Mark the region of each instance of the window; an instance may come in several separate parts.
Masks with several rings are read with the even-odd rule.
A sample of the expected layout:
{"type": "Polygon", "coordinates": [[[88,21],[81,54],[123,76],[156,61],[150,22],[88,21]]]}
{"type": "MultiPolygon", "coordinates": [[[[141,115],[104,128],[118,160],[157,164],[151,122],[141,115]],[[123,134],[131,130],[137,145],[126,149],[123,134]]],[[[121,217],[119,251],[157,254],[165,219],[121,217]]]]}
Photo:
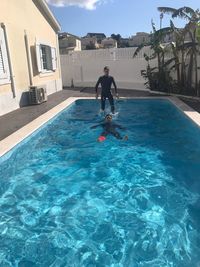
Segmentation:
{"type": "Polygon", "coordinates": [[[43,70],[49,71],[47,70],[52,70],[52,62],[51,47],[45,45],[41,45],[40,48],[41,49],[42,63],[43,70]]]}
{"type": "Polygon", "coordinates": [[[8,58],[6,45],[4,33],[3,29],[0,26],[0,85],[10,83],[10,73],[8,61],[8,58]]]}
{"type": "Polygon", "coordinates": [[[57,65],[56,48],[52,47],[48,45],[42,44],[38,44],[37,42],[36,46],[36,50],[37,62],[38,70],[41,74],[42,73],[48,72],[55,71],[57,67],[57,65]]]}

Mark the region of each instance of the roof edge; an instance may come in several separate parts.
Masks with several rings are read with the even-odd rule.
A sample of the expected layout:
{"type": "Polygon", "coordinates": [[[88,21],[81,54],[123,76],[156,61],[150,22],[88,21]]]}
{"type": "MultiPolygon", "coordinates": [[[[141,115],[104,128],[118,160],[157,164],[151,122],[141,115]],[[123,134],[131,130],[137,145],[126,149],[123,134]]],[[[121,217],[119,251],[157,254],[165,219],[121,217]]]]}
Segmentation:
{"type": "Polygon", "coordinates": [[[35,0],[33,1],[37,2],[38,6],[42,9],[47,17],[50,21],[52,25],[57,32],[60,31],[61,31],[61,27],[59,23],[50,9],[46,1],[47,0],[35,0]]]}
{"type": "Polygon", "coordinates": [[[81,38],[80,37],[70,33],[66,32],[60,32],[59,35],[59,37],[65,36],[64,37],[67,35],[69,35],[79,40],[81,40],[81,38]]]}

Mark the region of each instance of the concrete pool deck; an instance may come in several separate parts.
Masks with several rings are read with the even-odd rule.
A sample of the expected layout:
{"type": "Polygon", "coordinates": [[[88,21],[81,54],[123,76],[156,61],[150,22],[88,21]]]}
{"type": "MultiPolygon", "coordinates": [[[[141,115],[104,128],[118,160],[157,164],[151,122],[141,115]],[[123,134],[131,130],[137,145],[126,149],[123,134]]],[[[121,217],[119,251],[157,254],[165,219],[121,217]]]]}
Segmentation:
{"type": "MultiPolygon", "coordinates": [[[[38,129],[44,124],[75,101],[74,100],[94,97],[94,91],[90,89],[81,90],[79,89],[68,89],[56,93],[48,97],[48,101],[40,105],[28,106],[9,113],[0,117],[0,156],[2,156],[28,136],[38,129]]],[[[188,105],[189,100],[183,101],[176,97],[172,97],[155,94],[150,93],[149,91],[127,90],[119,90],[119,92],[121,97],[132,98],[153,98],[168,99],[171,101],[189,117],[194,121],[200,126],[200,114],[194,110],[191,106],[188,105]]]]}

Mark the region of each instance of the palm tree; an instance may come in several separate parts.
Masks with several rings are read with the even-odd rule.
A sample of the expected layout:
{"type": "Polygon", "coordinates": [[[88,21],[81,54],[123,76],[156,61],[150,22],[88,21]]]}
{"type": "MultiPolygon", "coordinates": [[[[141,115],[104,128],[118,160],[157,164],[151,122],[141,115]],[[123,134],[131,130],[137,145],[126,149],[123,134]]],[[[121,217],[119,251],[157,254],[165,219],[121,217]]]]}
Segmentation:
{"type": "MultiPolygon", "coordinates": [[[[175,69],[177,78],[175,83],[180,93],[184,92],[181,90],[186,90],[195,88],[196,95],[200,95],[200,82],[198,82],[198,71],[197,56],[199,53],[199,46],[197,40],[197,34],[196,34],[198,22],[200,21],[200,13],[198,9],[196,11],[189,7],[183,7],[178,9],[167,7],[159,7],[158,10],[163,13],[171,14],[172,18],[180,17],[185,19],[188,21],[184,28],[180,29],[175,26],[172,20],[170,22],[170,26],[159,30],[156,30],[154,23],[152,22],[153,33],[151,43],[151,49],[154,51],[150,57],[144,56],[148,63],[148,70],[142,72],[143,76],[149,74],[150,78],[156,77],[158,81],[158,85],[161,89],[163,85],[163,80],[167,81],[172,81],[169,75],[172,69],[175,69]],[[163,38],[169,34],[173,34],[175,40],[163,46],[163,38]],[[149,64],[151,59],[154,59],[157,58],[158,63],[158,67],[156,70],[155,68],[151,69],[149,64]],[[170,59],[166,60],[166,55],[170,50],[173,55],[170,59]],[[189,41],[185,38],[189,36],[189,41]],[[196,75],[193,78],[193,72],[196,75]],[[157,70],[159,72],[156,74],[157,70]]],[[[133,57],[137,56],[137,55],[144,46],[142,45],[136,49],[133,57]]]]}
{"type": "MultiPolygon", "coordinates": [[[[186,59],[189,55],[188,77],[187,78],[188,84],[191,88],[192,86],[192,73],[194,68],[195,74],[195,90],[198,96],[200,94],[199,90],[198,81],[198,66],[197,62],[198,48],[198,44],[196,36],[196,32],[198,23],[200,20],[200,14],[199,10],[195,10],[189,7],[182,7],[178,9],[176,9],[168,7],[159,7],[158,9],[160,12],[170,14],[173,18],[177,18],[177,17],[185,19],[188,21],[185,27],[182,32],[176,36],[179,43],[180,40],[180,45],[179,47],[181,50],[182,55],[181,58],[182,80],[181,78],[183,84],[183,81],[185,84],[185,73],[184,75],[185,69],[185,51],[186,53],[186,59]],[[185,38],[186,34],[189,34],[190,38],[190,42],[185,43],[185,38]]],[[[177,29],[175,33],[178,33],[177,29]]]]}
{"type": "MultiPolygon", "coordinates": [[[[154,23],[152,20],[152,25],[153,33],[151,37],[151,40],[150,47],[152,50],[152,55],[148,57],[145,53],[144,56],[145,59],[148,63],[147,70],[141,72],[144,77],[146,72],[146,79],[148,75],[151,81],[148,83],[153,84],[154,84],[152,80],[154,75],[156,78],[157,88],[155,88],[163,91],[164,87],[168,88],[167,84],[165,81],[167,80],[168,74],[167,66],[173,62],[174,58],[169,60],[165,61],[165,55],[168,49],[169,48],[162,44],[163,42],[163,38],[168,34],[172,32],[172,29],[169,27],[163,28],[157,31],[154,23]],[[151,68],[150,65],[150,60],[154,60],[152,59],[157,59],[157,68],[151,68]],[[157,71],[158,73],[154,72],[157,71]]],[[[141,50],[142,50],[145,45],[143,44],[136,49],[134,54],[133,57],[136,57],[141,50]]]]}
{"type": "Polygon", "coordinates": [[[183,88],[186,80],[186,76],[185,51],[185,37],[187,33],[187,29],[186,27],[182,29],[176,28],[172,20],[170,22],[171,31],[174,37],[175,41],[173,41],[168,44],[171,48],[174,58],[175,63],[174,67],[176,71],[177,75],[177,84],[181,91],[183,88]]]}

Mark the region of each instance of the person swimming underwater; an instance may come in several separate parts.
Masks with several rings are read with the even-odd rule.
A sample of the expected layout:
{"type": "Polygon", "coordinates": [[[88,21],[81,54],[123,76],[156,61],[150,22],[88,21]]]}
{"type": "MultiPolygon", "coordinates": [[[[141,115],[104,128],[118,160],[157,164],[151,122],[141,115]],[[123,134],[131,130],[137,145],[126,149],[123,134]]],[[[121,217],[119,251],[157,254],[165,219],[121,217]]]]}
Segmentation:
{"type": "Polygon", "coordinates": [[[112,122],[112,115],[109,114],[105,116],[105,118],[104,122],[98,124],[91,127],[91,129],[94,129],[100,126],[103,128],[103,131],[98,139],[100,142],[105,140],[107,136],[107,135],[111,134],[112,135],[116,138],[122,140],[122,139],[127,140],[128,140],[128,136],[126,136],[122,137],[118,131],[115,129],[120,129],[125,130],[126,128],[121,126],[117,124],[112,122]]]}

